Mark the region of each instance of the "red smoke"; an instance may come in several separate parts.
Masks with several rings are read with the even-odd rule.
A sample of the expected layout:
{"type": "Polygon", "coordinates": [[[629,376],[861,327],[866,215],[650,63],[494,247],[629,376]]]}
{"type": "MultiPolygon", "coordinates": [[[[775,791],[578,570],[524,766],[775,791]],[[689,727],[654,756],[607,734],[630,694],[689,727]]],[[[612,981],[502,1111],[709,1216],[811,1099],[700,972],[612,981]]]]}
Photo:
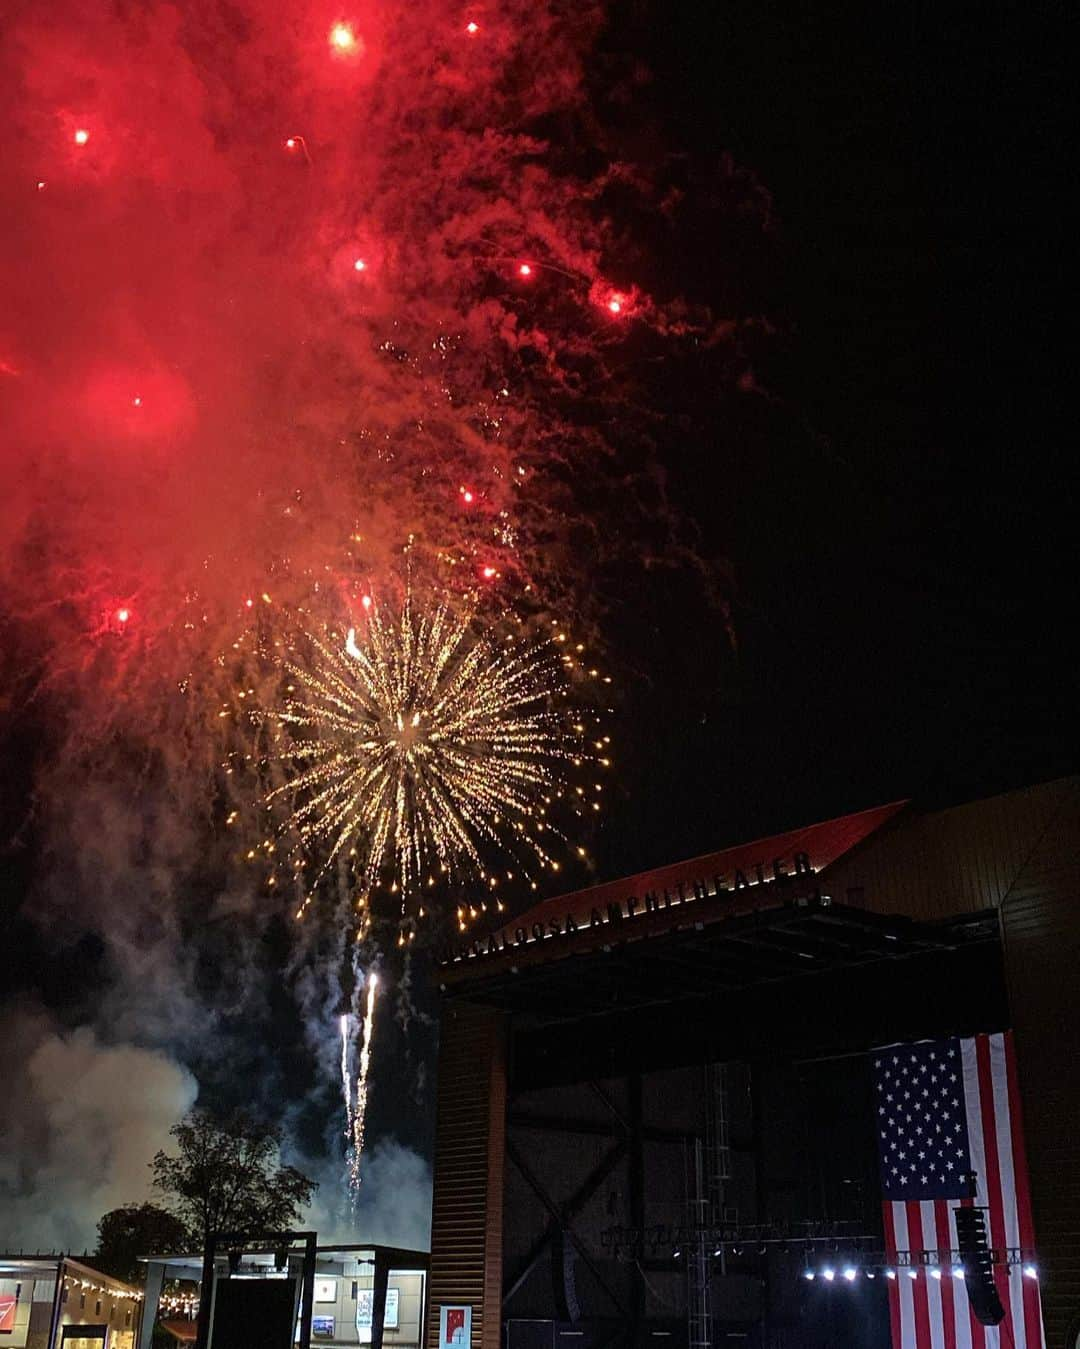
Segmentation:
{"type": "Polygon", "coordinates": [[[603,16],[597,4],[561,10],[523,0],[465,14],[434,0],[387,0],[354,11],[260,0],[114,6],[22,1],[10,11],[0,81],[6,164],[0,208],[5,304],[0,315],[0,412],[4,418],[0,580],[7,606],[53,651],[52,673],[89,670],[80,716],[139,714],[142,728],[154,726],[153,700],[207,680],[255,596],[271,607],[322,596],[332,605],[399,580],[407,544],[414,581],[564,612],[590,591],[579,539],[633,541],[632,494],[618,498],[612,433],[630,421],[620,351],[631,335],[689,331],[685,308],[667,315],[623,277],[605,192],[632,180],[620,164],[597,176],[597,146],[579,163],[539,135],[539,126],[589,129],[583,71],[603,16]],[[119,595],[135,615],[120,643],[102,641],[119,595]]]}

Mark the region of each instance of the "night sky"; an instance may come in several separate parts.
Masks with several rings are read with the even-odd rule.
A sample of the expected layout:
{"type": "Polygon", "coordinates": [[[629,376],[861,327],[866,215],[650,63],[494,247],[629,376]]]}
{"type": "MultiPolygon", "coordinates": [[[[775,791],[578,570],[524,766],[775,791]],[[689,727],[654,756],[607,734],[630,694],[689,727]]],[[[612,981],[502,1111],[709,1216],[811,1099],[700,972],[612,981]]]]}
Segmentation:
{"type": "MultiPolygon", "coordinates": [[[[709,548],[730,560],[735,579],[734,652],[719,627],[680,601],[680,583],[657,587],[634,635],[644,673],[626,738],[635,765],[630,797],[611,824],[607,871],[633,870],[902,796],[937,807],[1071,772],[1073,675],[1067,661],[1067,452],[1054,332],[1059,270],[1057,213],[1040,211],[1062,106],[1060,72],[1038,24],[1008,26],[1000,6],[807,8],[771,3],[676,8],[626,24],[657,76],[649,93],[670,139],[718,165],[726,152],[754,173],[773,199],[775,230],[748,248],[747,306],[759,301],[774,326],[755,371],[764,396],[706,402],[702,437],[670,444],[666,463],[709,548]]],[[[726,240],[705,230],[691,259],[694,274],[716,273],[726,240]]]]}
{"type": "MultiPolygon", "coordinates": [[[[670,501],[684,513],[686,538],[704,569],[620,561],[595,565],[607,662],[619,685],[613,721],[617,771],[594,848],[598,881],[904,796],[935,807],[1057,776],[1073,770],[1066,449],[1062,349],[1055,330],[1061,225],[1043,181],[1054,161],[1063,100],[1060,62],[1033,15],[1025,32],[1009,31],[1002,6],[734,4],[614,4],[595,57],[598,123],[627,156],[662,162],[685,203],[677,235],[646,222],[627,253],[654,294],[685,294],[743,322],[737,379],[721,380],[705,352],[668,365],[643,352],[641,379],[660,422],[653,434],[670,501]],[[609,99],[604,72],[640,65],[631,97],[609,99]]],[[[0,1015],[33,1006],[67,1032],[85,1020],[102,1028],[110,965],[101,940],[73,923],[63,944],[34,924],[33,896],[49,863],[28,808],[37,760],[49,749],[47,710],[9,698],[4,722],[5,926],[12,947],[0,1015]]],[[[268,977],[260,1032],[239,1011],[223,1030],[228,1062],[209,1054],[196,1066],[205,1091],[222,1099],[296,1099],[290,1126],[308,1144],[331,1097],[313,1081],[289,997],[268,977]]],[[[431,1091],[394,1068],[403,1046],[430,1067],[434,1028],[414,1020],[408,1033],[388,1028],[377,1055],[370,1132],[424,1150],[431,1134],[431,1091]]],[[[198,988],[212,1002],[231,931],[219,912],[191,939],[204,944],[198,988]]],[[[260,970],[289,962],[289,932],[272,924],[247,949],[260,970]]],[[[420,964],[414,994],[421,1016],[434,1009],[420,964]]],[[[125,1024],[124,1036],[152,1046],[155,1037],[125,1024]]],[[[27,636],[7,626],[9,655],[27,636]]],[[[194,893],[192,914],[211,901],[194,893]]]]}

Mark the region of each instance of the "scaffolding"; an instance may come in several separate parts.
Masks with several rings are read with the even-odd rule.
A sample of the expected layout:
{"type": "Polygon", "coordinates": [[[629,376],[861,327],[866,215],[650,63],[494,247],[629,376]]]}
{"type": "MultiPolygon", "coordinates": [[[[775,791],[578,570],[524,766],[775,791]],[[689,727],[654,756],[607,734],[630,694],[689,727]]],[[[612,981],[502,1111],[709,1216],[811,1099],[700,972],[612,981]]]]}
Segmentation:
{"type": "MultiPolygon", "coordinates": [[[[686,1253],[686,1294],[688,1349],[712,1349],[712,1313],[710,1291],[713,1253],[708,1233],[718,1227],[737,1224],[738,1212],[726,1204],[726,1189],[730,1176],[730,1151],[728,1131],[727,1079],[724,1064],[705,1065],[704,1099],[705,1107],[704,1139],[697,1137],[693,1141],[687,1168],[687,1228],[695,1234],[686,1253]]],[[[724,1272],[725,1256],[722,1247],[719,1254],[720,1272],[724,1272]]]]}

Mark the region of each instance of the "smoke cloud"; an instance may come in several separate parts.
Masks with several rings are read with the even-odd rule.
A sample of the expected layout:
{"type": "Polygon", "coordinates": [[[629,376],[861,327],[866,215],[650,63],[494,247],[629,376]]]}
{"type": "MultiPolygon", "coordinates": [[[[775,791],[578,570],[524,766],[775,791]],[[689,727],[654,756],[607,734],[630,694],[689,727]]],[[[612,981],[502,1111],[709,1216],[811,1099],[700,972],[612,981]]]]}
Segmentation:
{"type": "Polygon", "coordinates": [[[97,1221],[103,1213],[122,1204],[151,1198],[149,1160],[158,1148],[169,1145],[168,1128],[193,1105],[198,1088],[192,1074],[162,1053],[126,1045],[107,1045],[88,1027],[64,1034],[42,1015],[24,1012],[4,1019],[6,1099],[0,1118],[0,1249],[82,1249],[93,1246],[97,1221]]]}

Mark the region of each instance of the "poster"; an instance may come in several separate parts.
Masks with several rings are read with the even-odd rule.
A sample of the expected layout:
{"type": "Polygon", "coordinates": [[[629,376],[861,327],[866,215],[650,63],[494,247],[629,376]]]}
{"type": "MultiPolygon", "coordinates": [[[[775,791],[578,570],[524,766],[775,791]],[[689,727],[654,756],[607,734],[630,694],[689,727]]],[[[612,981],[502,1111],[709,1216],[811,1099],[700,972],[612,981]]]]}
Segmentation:
{"type": "Polygon", "coordinates": [[[11,1333],[15,1326],[15,1318],[18,1302],[14,1293],[0,1293],[0,1331],[11,1333]]]}
{"type": "MultiPolygon", "coordinates": [[[[360,1343],[370,1343],[372,1339],[373,1305],[374,1292],[370,1289],[358,1291],[357,1300],[356,1326],[360,1343]]],[[[384,1330],[397,1330],[399,1323],[399,1289],[395,1287],[387,1287],[383,1324],[384,1330]]]]}
{"type": "Polygon", "coordinates": [[[312,1317],[312,1335],[316,1336],[333,1338],[335,1333],[335,1317],[326,1315],[317,1315],[312,1317]]]}
{"type": "Polygon", "coordinates": [[[320,1303],[337,1302],[337,1279],[332,1277],[317,1277],[314,1281],[314,1303],[320,1303]]]}
{"type": "Polygon", "coordinates": [[[471,1305],[441,1305],[440,1311],[439,1349],[471,1349],[471,1305]]]}

